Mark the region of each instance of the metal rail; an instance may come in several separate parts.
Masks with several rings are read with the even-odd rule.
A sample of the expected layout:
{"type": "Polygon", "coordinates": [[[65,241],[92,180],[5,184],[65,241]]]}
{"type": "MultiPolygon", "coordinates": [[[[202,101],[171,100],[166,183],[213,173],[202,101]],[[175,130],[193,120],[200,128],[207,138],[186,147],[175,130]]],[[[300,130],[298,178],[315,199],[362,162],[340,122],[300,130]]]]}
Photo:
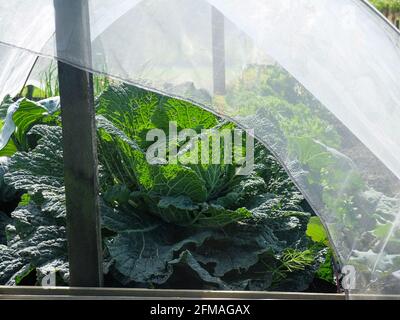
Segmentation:
{"type": "Polygon", "coordinates": [[[355,300],[400,300],[400,295],[357,294],[351,294],[349,298],[345,294],[325,293],[282,292],[242,291],[224,291],[190,290],[155,289],[111,288],[68,287],[40,287],[26,286],[16,287],[0,286],[0,300],[83,300],[185,300],[200,299],[223,300],[328,300],[344,300],[348,299],[355,300]]]}
{"type": "Polygon", "coordinates": [[[188,290],[152,289],[103,288],[52,287],[0,287],[0,299],[17,299],[40,300],[48,299],[55,300],[94,300],[148,300],[152,299],[159,300],[192,299],[229,299],[234,300],[238,299],[275,300],[346,300],[345,294],[296,293],[298,292],[282,292],[226,291],[188,290]]]}

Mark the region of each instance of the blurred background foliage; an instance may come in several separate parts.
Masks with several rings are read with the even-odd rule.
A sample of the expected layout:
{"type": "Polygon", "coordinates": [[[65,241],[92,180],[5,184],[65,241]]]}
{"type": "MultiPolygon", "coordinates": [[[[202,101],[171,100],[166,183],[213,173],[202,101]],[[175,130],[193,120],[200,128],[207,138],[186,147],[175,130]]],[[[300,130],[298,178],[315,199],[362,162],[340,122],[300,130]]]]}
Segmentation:
{"type": "Polygon", "coordinates": [[[400,28],[400,0],[369,0],[369,2],[373,5],[387,18],[398,28],[400,28]]]}

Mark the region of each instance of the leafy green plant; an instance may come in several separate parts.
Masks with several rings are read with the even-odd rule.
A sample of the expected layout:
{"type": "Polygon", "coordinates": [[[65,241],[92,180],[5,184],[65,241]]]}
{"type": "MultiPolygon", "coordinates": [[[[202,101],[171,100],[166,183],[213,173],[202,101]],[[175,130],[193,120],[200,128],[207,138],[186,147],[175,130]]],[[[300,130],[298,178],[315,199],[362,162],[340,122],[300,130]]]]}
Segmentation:
{"type": "MultiPolygon", "coordinates": [[[[166,128],[169,121],[176,121],[178,128],[191,127],[198,131],[204,128],[214,128],[219,126],[217,118],[188,103],[160,96],[127,86],[112,88],[99,99],[98,112],[110,122],[100,126],[100,158],[105,167],[111,167],[112,163],[123,163],[124,170],[118,175],[112,169],[112,180],[125,184],[119,189],[121,193],[112,202],[115,208],[129,208],[124,210],[136,212],[142,221],[146,217],[138,212],[147,212],[155,224],[147,223],[144,228],[145,232],[139,233],[137,221],[129,220],[132,226],[124,225],[121,233],[111,238],[107,244],[112,272],[117,272],[124,282],[150,282],[154,285],[174,285],[174,268],[180,267],[190,273],[195,273],[207,287],[246,289],[262,289],[273,288],[272,271],[264,267],[267,259],[271,265],[279,264],[278,254],[288,247],[294,246],[298,250],[306,251],[311,242],[304,236],[309,214],[303,212],[299,204],[303,199],[284,171],[272,156],[259,144],[256,149],[257,167],[250,176],[240,178],[234,174],[235,165],[150,165],[145,162],[141,148],[146,149],[145,133],[152,128],[166,128]],[[159,254],[164,272],[150,270],[146,279],[142,278],[144,271],[137,272],[136,267],[143,269],[153,258],[158,247],[169,248],[168,243],[172,246],[166,256],[159,254]],[[134,254],[128,257],[122,253],[129,244],[135,246],[128,251],[134,254]],[[147,252],[138,261],[137,252],[147,252]],[[134,175],[128,175],[129,167],[134,169],[134,175]],[[123,155],[115,149],[127,151],[123,155]],[[289,226],[293,219],[298,222],[289,226]],[[108,159],[117,155],[119,159],[108,159]]],[[[301,288],[293,284],[293,289],[302,290],[307,286],[305,280],[301,288]]],[[[303,271],[313,276],[308,264],[303,271]]],[[[106,191],[105,197],[110,205],[110,196],[106,191]]],[[[110,192],[115,195],[115,187],[110,192]]]]}
{"type": "MultiPolygon", "coordinates": [[[[57,62],[51,61],[49,65],[41,74],[40,84],[40,88],[37,87],[33,87],[33,92],[32,97],[38,100],[59,96],[59,92],[58,73],[57,62]]],[[[106,90],[112,81],[107,76],[98,74],[93,74],[93,88],[95,97],[99,96],[102,92],[106,90]]],[[[26,87],[23,91],[23,97],[26,93],[26,87]]]]}
{"type": "Polygon", "coordinates": [[[389,11],[393,13],[399,13],[400,11],[400,1],[398,0],[369,0],[376,8],[384,14],[386,15],[390,12],[389,11]]]}
{"type": "Polygon", "coordinates": [[[321,248],[326,247],[327,249],[325,260],[320,266],[316,273],[316,278],[318,278],[326,281],[329,283],[335,283],[334,273],[332,267],[334,256],[333,250],[330,245],[326,231],[322,224],[322,223],[319,217],[314,216],[310,218],[307,228],[306,234],[316,243],[316,247],[320,247],[321,248]]]}
{"type": "Polygon", "coordinates": [[[19,151],[28,150],[29,146],[27,139],[29,130],[36,124],[43,123],[54,124],[59,122],[59,98],[47,99],[36,102],[23,98],[22,98],[15,102],[8,100],[2,103],[0,107],[5,117],[0,122],[0,156],[12,156],[18,149],[19,151]]]}
{"type": "MultiPolygon", "coordinates": [[[[241,117],[248,123],[256,123],[262,119],[262,125],[269,129],[267,137],[278,151],[288,156],[287,163],[298,169],[299,179],[305,181],[310,188],[322,196],[318,205],[322,213],[333,213],[328,216],[330,223],[337,226],[330,231],[336,233],[330,235],[335,239],[342,239],[349,247],[345,255],[350,257],[346,264],[352,264],[357,268],[359,276],[357,282],[362,286],[371,276],[371,272],[380,277],[390,277],[392,273],[399,269],[398,259],[399,237],[395,212],[398,212],[399,204],[398,197],[389,197],[368,185],[370,180],[366,172],[361,173],[357,166],[346,154],[349,152],[348,141],[342,141],[339,130],[346,130],[337,119],[300,84],[283,69],[277,65],[251,65],[243,71],[242,77],[229,88],[227,99],[233,110],[238,110],[236,117],[241,117]]],[[[329,281],[333,280],[331,262],[334,253],[328,249],[326,261],[318,272],[317,277],[329,281]]],[[[311,220],[310,230],[318,226],[311,220]]],[[[327,241],[325,241],[319,245],[327,247],[327,241]]],[[[319,237],[314,233],[315,240],[319,237]]]]}
{"type": "Polygon", "coordinates": [[[11,213],[11,218],[5,229],[7,245],[1,247],[0,282],[8,284],[16,284],[32,271],[52,265],[57,268],[63,266],[64,270],[63,275],[67,276],[66,261],[65,216],[65,206],[63,182],[63,168],[61,146],[59,142],[61,138],[61,128],[56,126],[49,126],[41,125],[33,128],[28,135],[33,135],[41,137],[36,147],[30,152],[17,152],[12,158],[9,165],[9,170],[4,177],[7,184],[26,193],[26,197],[15,211],[11,213]]]}
{"type": "MultiPolygon", "coordinates": [[[[367,189],[354,163],[347,157],[335,151],[340,149],[342,142],[340,136],[333,125],[335,119],[307,90],[284,70],[277,65],[267,66],[252,65],[245,70],[242,77],[230,90],[227,101],[239,107],[242,106],[241,110],[249,110],[267,113],[264,119],[270,119],[275,142],[279,144],[279,148],[286,151],[293,161],[298,161],[300,166],[307,171],[306,179],[309,184],[321,189],[322,197],[327,210],[340,213],[342,217],[340,222],[351,228],[357,225],[351,219],[355,216],[347,213],[356,206],[353,194],[362,192],[367,189]],[[345,186],[342,181],[346,181],[345,186]]],[[[250,111],[245,111],[244,116],[248,115],[250,111]]]]}
{"type": "Polygon", "coordinates": [[[280,255],[279,260],[280,262],[276,268],[272,270],[272,276],[273,282],[278,283],[285,279],[288,274],[298,271],[304,271],[308,267],[312,266],[315,260],[315,256],[313,252],[308,249],[304,251],[300,251],[292,248],[286,250],[280,255]]]}
{"type": "Polygon", "coordinates": [[[58,72],[57,64],[52,60],[48,68],[42,72],[41,79],[41,86],[43,94],[43,98],[48,98],[52,97],[59,96],[58,72]]]}
{"type": "MultiPolygon", "coordinates": [[[[151,128],[165,128],[167,121],[175,121],[179,128],[192,128],[201,135],[201,128],[213,128],[220,130],[229,124],[191,104],[125,85],[115,86],[111,85],[98,99],[97,118],[100,173],[102,223],[104,239],[106,276],[126,286],[259,290],[303,290],[307,288],[323,259],[321,250],[315,248],[315,243],[305,234],[310,215],[301,208],[303,198],[279,164],[262,145],[256,144],[255,156],[257,160],[253,172],[247,176],[235,176],[236,164],[207,165],[168,164],[150,164],[146,161],[145,152],[148,145],[146,134],[151,128]]],[[[4,177],[6,184],[24,193],[19,206],[4,223],[6,240],[0,251],[0,283],[17,284],[23,282],[27,275],[36,271],[38,282],[49,267],[55,267],[67,283],[68,275],[65,240],[65,207],[62,156],[62,134],[57,122],[35,125],[23,136],[28,145],[12,155],[7,172],[4,177]]],[[[34,123],[44,122],[42,118],[34,123]]]]}

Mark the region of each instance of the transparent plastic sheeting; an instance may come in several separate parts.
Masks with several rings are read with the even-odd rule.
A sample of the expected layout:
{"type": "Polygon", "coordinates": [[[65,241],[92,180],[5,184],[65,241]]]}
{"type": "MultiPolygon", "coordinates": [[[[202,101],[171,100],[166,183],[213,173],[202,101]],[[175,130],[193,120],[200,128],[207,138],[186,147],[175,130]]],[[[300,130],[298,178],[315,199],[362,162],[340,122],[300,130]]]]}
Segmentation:
{"type": "Polygon", "coordinates": [[[357,0],[168,0],[118,1],[90,0],[90,29],[92,62],[85,62],[73,49],[69,31],[63,31],[64,39],[59,39],[67,50],[56,52],[54,7],[52,0],[0,0],[0,97],[20,90],[30,73],[30,81],[40,84],[40,72],[30,70],[37,56],[51,57],[140,86],[191,101],[233,120],[244,127],[254,129],[256,136],[274,152],[325,224],[341,263],[356,279],[350,282],[350,293],[400,293],[400,200],[400,72],[400,36],[388,23],[365,2],[357,0]],[[226,90],[225,100],[213,95],[213,76],[212,5],[225,16],[225,47],[226,90]],[[274,84],[271,70],[282,73],[279,77],[292,92],[289,96],[272,97],[263,87],[274,84]]]}

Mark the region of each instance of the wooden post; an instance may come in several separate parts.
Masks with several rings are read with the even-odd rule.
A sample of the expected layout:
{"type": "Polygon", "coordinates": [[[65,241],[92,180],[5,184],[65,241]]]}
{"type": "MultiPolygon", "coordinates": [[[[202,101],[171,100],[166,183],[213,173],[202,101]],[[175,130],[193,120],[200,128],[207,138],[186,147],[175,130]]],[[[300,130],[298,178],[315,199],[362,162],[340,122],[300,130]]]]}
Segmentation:
{"type": "Polygon", "coordinates": [[[213,67],[213,88],[215,96],[221,96],[225,95],[226,91],[225,83],[226,81],[225,76],[226,78],[225,61],[225,38],[224,17],[221,12],[216,9],[217,8],[212,7],[212,11],[211,15],[212,19],[212,45],[213,67]]]}
{"type": "Polygon", "coordinates": [[[92,75],[87,72],[60,61],[75,61],[90,68],[91,58],[91,48],[88,0],[54,0],[56,23],[56,31],[59,81],[62,119],[64,167],[67,216],[67,230],[70,277],[70,286],[89,287],[97,287],[103,285],[101,233],[99,215],[96,134],[92,75]]]}

